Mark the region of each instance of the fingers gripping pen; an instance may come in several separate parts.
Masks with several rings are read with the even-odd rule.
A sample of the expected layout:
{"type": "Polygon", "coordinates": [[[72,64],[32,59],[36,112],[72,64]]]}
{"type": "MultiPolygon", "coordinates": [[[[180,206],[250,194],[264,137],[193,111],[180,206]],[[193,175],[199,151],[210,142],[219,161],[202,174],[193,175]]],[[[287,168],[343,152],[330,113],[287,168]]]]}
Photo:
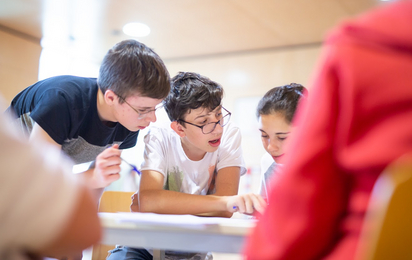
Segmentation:
{"type": "Polygon", "coordinates": [[[131,167],[132,167],[135,172],[139,175],[141,175],[140,169],[139,171],[136,166],[126,161],[125,159],[121,158],[121,160],[127,164],[131,167]]]}

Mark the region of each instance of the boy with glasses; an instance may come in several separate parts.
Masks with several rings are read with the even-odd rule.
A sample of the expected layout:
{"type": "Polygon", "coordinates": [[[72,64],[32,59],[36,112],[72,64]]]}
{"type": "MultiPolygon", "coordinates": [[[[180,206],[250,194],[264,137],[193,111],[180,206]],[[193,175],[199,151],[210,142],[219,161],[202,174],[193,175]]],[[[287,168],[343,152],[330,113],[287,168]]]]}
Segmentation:
{"type": "MultiPolygon", "coordinates": [[[[164,214],[189,214],[201,216],[231,217],[234,211],[251,214],[256,210],[262,211],[265,203],[259,195],[247,194],[237,196],[240,176],[246,172],[241,147],[241,137],[239,129],[230,124],[231,113],[222,106],[223,89],[220,85],[201,75],[188,72],[181,72],[172,79],[172,90],[164,102],[165,109],[171,121],[171,129],[165,129],[152,127],[145,137],[145,160],[141,167],[142,172],[139,193],[134,194],[131,210],[138,212],[150,212],[164,214]]],[[[144,249],[137,249],[126,247],[116,247],[108,259],[152,259],[151,253],[144,249]]],[[[166,259],[211,259],[211,255],[206,253],[166,252],[166,259]]]]}
{"type": "Polygon", "coordinates": [[[138,133],[152,122],[156,121],[155,111],[157,107],[170,91],[170,78],[167,70],[163,62],[155,52],[140,42],[133,40],[125,40],[115,45],[105,56],[101,65],[98,78],[87,78],[72,76],[56,76],[38,82],[20,92],[12,101],[8,110],[12,112],[24,132],[34,139],[43,138],[57,146],[77,164],[94,161],[94,167],[83,173],[90,187],[96,189],[99,193],[112,182],[119,179],[121,149],[131,148],[136,144],[138,133]]]}

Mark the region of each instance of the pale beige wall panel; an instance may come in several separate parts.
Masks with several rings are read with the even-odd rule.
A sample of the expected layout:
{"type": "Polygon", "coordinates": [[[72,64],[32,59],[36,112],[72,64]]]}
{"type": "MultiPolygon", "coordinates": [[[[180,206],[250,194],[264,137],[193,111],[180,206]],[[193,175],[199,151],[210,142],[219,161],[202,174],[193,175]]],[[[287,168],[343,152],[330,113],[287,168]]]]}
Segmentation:
{"type": "Polygon", "coordinates": [[[26,87],[36,82],[38,78],[39,61],[41,50],[41,46],[31,41],[17,37],[11,34],[1,31],[0,32],[0,92],[6,100],[8,102],[18,93],[26,87]]]}

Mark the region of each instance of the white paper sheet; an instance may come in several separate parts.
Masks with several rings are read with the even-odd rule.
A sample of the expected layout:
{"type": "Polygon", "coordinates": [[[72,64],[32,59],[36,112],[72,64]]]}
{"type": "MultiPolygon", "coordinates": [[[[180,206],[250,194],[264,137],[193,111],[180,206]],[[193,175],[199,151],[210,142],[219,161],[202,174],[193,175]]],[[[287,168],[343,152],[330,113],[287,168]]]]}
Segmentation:
{"type": "Polygon", "coordinates": [[[172,215],[166,214],[144,213],[128,213],[121,212],[117,213],[100,213],[98,214],[102,216],[109,214],[112,218],[115,214],[116,221],[119,223],[134,223],[150,225],[175,226],[196,229],[203,229],[209,226],[213,225],[222,226],[251,227],[255,225],[256,220],[252,219],[238,219],[230,218],[208,217],[199,217],[191,215],[172,215]]]}

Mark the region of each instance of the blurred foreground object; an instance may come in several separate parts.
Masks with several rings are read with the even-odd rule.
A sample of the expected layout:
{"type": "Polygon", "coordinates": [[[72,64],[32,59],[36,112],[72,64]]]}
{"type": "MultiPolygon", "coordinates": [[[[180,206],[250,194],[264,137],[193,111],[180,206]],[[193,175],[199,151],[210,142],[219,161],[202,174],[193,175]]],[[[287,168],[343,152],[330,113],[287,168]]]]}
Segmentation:
{"type": "Polygon", "coordinates": [[[398,1],[380,7],[349,21],[344,22],[330,34],[325,43],[320,63],[314,76],[311,93],[298,109],[295,119],[299,127],[291,136],[289,145],[285,154],[284,166],[281,177],[270,182],[269,197],[270,203],[251,235],[245,249],[247,259],[347,259],[354,259],[370,196],[376,180],[388,165],[412,149],[412,1],[398,1]]]}
{"type": "Polygon", "coordinates": [[[357,260],[375,260],[398,259],[412,259],[412,253],[411,243],[412,239],[412,226],[411,222],[412,216],[412,205],[410,201],[412,197],[412,153],[402,157],[390,165],[378,179],[374,187],[365,219],[365,223],[363,228],[358,250],[357,260]]]}
{"type": "Polygon", "coordinates": [[[0,163],[1,167],[0,176],[0,259],[29,259],[38,256],[62,257],[71,256],[97,242],[101,236],[100,222],[97,216],[97,209],[95,200],[88,188],[84,185],[81,179],[74,176],[71,171],[71,162],[63,156],[60,150],[53,146],[39,140],[29,143],[27,139],[18,136],[16,130],[12,126],[11,120],[4,114],[0,112],[0,163]]]}

